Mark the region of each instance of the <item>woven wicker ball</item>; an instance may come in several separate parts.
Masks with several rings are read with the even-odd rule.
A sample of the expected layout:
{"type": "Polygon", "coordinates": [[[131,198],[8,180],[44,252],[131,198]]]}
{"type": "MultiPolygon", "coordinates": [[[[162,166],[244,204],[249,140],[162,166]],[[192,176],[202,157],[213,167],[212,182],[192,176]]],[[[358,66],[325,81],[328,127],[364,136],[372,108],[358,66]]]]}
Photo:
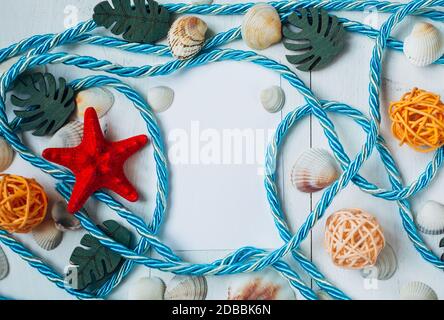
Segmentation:
{"type": "Polygon", "coordinates": [[[327,250],[331,257],[334,264],[340,267],[351,269],[361,269],[375,264],[380,253],[385,245],[385,241],[382,229],[375,217],[359,209],[343,209],[332,214],[326,221],[325,240],[325,245],[327,250]]]}

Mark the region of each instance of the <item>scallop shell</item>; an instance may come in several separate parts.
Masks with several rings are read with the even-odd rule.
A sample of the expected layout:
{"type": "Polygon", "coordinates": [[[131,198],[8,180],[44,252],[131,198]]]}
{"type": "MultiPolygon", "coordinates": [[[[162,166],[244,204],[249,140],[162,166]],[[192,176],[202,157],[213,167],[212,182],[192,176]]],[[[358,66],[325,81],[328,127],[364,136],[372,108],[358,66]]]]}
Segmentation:
{"type": "Polygon", "coordinates": [[[83,120],[85,112],[87,108],[92,107],[96,110],[99,119],[101,118],[110,110],[114,103],[114,97],[112,93],[108,90],[104,88],[94,87],[89,89],[83,90],[76,94],[75,102],[77,107],[76,114],[77,118],[83,120]]]}
{"type": "Polygon", "coordinates": [[[79,220],[72,214],[67,211],[67,204],[63,201],[57,201],[53,206],[51,212],[52,219],[54,220],[55,226],[59,231],[77,230],[81,228],[81,224],[79,220]]]}
{"type": "Polygon", "coordinates": [[[291,181],[294,186],[301,191],[309,193],[319,191],[333,183],[339,176],[339,170],[334,159],[329,152],[323,149],[312,148],[303,152],[294,165],[291,174],[291,181]]]}
{"type": "Polygon", "coordinates": [[[415,281],[407,284],[400,289],[400,299],[403,300],[438,300],[438,297],[435,291],[431,287],[421,282],[415,281]]]}
{"type": "Polygon", "coordinates": [[[380,280],[387,280],[391,278],[395,273],[398,265],[396,255],[392,247],[387,243],[386,243],[384,248],[378,256],[377,261],[375,265],[370,267],[367,267],[361,270],[361,274],[363,278],[374,278],[380,280]]]}
{"type": "Polygon", "coordinates": [[[163,300],[165,291],[165,285],[162,279],[157,277],[153,277],[149,278],[145,277],[146,278],[141,278],[137,281],[133,283],[129,286],[128,293],[128,300],[163,300]]]}
{"type": "Polygon", "coordinates": [[[280,111],[283,107],[285,103],[285,94],[283,90],[278,86],[271,86],[261,92],[260,99],[263,106],[268,112],[273,113],[280,111]]]}
{"type": "MultiPolygon", "coordinates": [[[[19,56],[8,59],[0,64],[0,76],[1,76],[13,66],[21,57],[22,56],[19,56]]],[[[26,71],[29,72],[40,72],[45,73],[46,71],[46,66],[36,66],[29,70],[26,71]]]]}
{"type": "Polygon", "coordinates": [[[422,208],[418,213],[416,217],[416,222],[419,230],[425,234],[434,235],[444,234],[444,206],[436,201],[429,200],[424,204],[422,208]]]}
{"type": "Polygon", "coordinates": [[[63,233],[55,227],[54,221],[51,219],[47,219],[41,224],[35,228],[34,228],[32,232],[34,239],[39,246],[45,250],[50,251],[58,247],[61,242],[63,238],[63,233]]]}
{"type": "Polygon", "coordinates": [[[0,248],[0,280],[3,280],[8,275],[9,271],[9,264],[6,255],[1,247],[0,248]]]}
{"type": "Polygon", "coordinates": [[[422,22],[418,22],[414,27],[410,35],[405,39],[404,46],[404,54],[413,65],[423,67],[431,64],[438,60],[444,54],[444,43],[441,35],[438,29],[437,29],[431,24],[422,22]]]}
{"type": "Polygon", "coordinates": [[[208,28],[206,23],[202,20],[193,16],[186,16],[176,20],[171,27],[168,34],[168,42],[172,53],[174,57],[180,60],[186,60],[196,55],[203,47],[205,40],[205,35],[208,28]]]}
{"type": "Polygon", "coordinates": [[[242,274],[234,276],[234,279],[228,289],[228,300],[296,300],[296,295],[289,282],[278,273],[270,269],[249,274],[242,274]]]}
{"type": "Polygon", "coordinates": [[[78,146],[81,142],[83,137],[83,132],[84,126],[82,122],[76,121],[72,121],[68,123],[55,133],[53,137],[49,140],[48,144],[48,148],[70,148],[78,146]]]}
{"type": "Polygon", "coordinates": [[[207,296],[208,288],[207,282],[205,277],[199,276],[195,277],[189,276],[183,276],[176,275],[172,279],[168,284],[165,294],[165,300],[205,300],[207,296]]]}
{"type": "Polygon", "coordinates": [[[13,150],[8,143],[4,139],[0,138],[0,172],[7,170],[10,166],[13,160],[14,156],[14,152],[13,150]]]}
{"type": "Polygon", "coordinates": [[[265,3],[259,3],[250,8],[244,17],[241,29],[242,37],[248,47],[258,50],[262,50],[267,48],[276,43],[280,42],[282,38],[282,24],[278,13],[274,7],[265,3]]]}
{"type": "Polygon", "coordinates": [[[151,107],[156,113],[160,113],[165,111],[170,108],[173,102],[174,98],[174,92],[171,88],[164,86],[160,86],[149,89],[147,97],[148,103],[151,107]]]}

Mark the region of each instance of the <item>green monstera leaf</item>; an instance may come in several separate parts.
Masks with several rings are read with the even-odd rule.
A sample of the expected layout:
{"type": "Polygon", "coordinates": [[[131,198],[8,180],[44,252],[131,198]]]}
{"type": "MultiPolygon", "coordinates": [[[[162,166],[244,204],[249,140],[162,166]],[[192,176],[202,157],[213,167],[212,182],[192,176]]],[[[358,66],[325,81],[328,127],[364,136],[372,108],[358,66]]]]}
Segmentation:
{"type": "Polygon", "coordinates": [[[310,71],[320,69],[328,64],[344,49],[345,29],[336,16],[329,15],[325,10],[312,8],[308,10],[302,9],[288,16],[288,23],[293,26],[299,28],[300,32],[292,31],[288,25],[284,26],[283,30],[284,40],[284,46],[289,50],[299,52],[295,55],[287,55],[287,60],[291,63],[297,65],[297,68],[302,71],[310,71]]]}
{"type": "Polygon", "coordinates": [[[113,6],[107,1],[100,2],[94,9],[93,19],[99,25],[108,28],[112,27],[110,31],[116,35],[122,35],[124,39],[130,42],[145,43],[153,43],[167,36],[170,25],[170,15],[167,9],[161,6],[156,2],[152,0],[138,0],[134,0],[134,8],[129,0],[112,0],[113,6]]]}
{"type": "MultiPolygon", "coordinates": [[[[95,238],[89,234],[83,236],[80,243],[83,247],[79,247],[75,248],[70,258],[70,262],[74,267],[69,270],[66,277],[70,286],[79,290],[83,290],[91,286],[94,286],[102,282],[117,269],[123,260],[120,256],[104,246],[95,238]]],[[[125,246],[130,248],[131,242],[131,232],[113,220],[108,220],[103,223],[104,227],[102,229],[108,236],[125,246]]]]}
{"type": "Polygon", "coordinates": [[[59,88],[57,85],[55,77],[49,73],[34,73],[19,78],[15,85],[15,90],[23,97],[21,98],[15,95],[11,96],[11,101],[15,106],[27,108],[27,110],[21,111],[17,110],[13,111],[20,120],[20,129],[27,131],[35,130],[32,134],[37,136],[52,135],[65,124],[69,117],[75,109],[74,89],[66,84],[65,78],[59,78],[59,88]]]}

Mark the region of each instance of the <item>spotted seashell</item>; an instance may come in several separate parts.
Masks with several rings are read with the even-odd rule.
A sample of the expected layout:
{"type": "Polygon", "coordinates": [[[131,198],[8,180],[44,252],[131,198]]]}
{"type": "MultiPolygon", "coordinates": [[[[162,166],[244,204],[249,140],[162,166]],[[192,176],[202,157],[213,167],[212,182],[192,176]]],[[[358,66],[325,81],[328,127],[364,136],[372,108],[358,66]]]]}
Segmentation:
{"type": "Polygon", "coordinates": [[[403,49],[405,55],[412,64],[416,66],[423,67],[431,64],[438,60],[444,54],[444,44],[442,36],[438,29],[433,26],[431,23],[420,22],[415,25],[411,33],[405,40],[403,49]]]}
{"type": "Polygon", "coordinates": [[[67,211],[67,207],[66,202],[62,201],[57,201],[53,206],[51,212],[52,219],[54,220],[55,226],[58,230],[65,232],[71,230],[77,230],[81,228],[81,224],[79,220],[72,214],[67,211]]]}
{"type": "Polygon", "coordinates": [[[419,230],[425,234],[434,235],[444,234],[444,206],[436,201],[428,200],[423,206],[416,216],[416,222],[419,230]]]}
{"type": "Polygon", "coordinates": [[[205,35],[208,28],[206,23],[202,20],[193,16],[186,16],[176,20],[173,24],[168,34],[168,42],[172,53],[174,57],[180,60],[184,60],[189,59],[197,54],[203,47],[205,40],[205,35]]]}
{"type": "Polygon", "coordinates": [[[156,113],[160,113],[165,111],[170,108],[174,100],[174,92],[171,88],[164,86],[160,86],[149,89],[148,92],[147,99],[150,106],[156,113]]]}
{"type": "Polygon", "coordinates": [[[274,113],[280,111],[283,107],[285,103],[285,94],[283,90],[278,86],[271,86],[261,92],[260,99],[264,109],[271,113],[274,113]]]}
{"type": "Polygon", "coordinates": [[[361,274],[363,278],[371,278],[381,280],[387,280],[391,278],[395,273],[398,265],[396,255],[392,247],[387,243],[385,243],[385,247],[378,256],[376,263],[374,266],[367,267],[361,270],[361,274]]]}
{"type": "Polygon", "coordinates": [[[47,148],[70,148],[78,146],[81,142],[83,137],[83,132],[84,126],[82,122],[78,121],[71,121],[56,132],[53,137],[49,140],[47,148]]]}
{"type": "Polygon", "coordinates": [[[12,163],[14,156],[14,152],[13,150],[7,142],[7,141],[2,138],[0,138],[0,172],[2,172],[8,169],[12,163]]]}
{"type": "Polygon", "coordinates": [[[167,288],[165,294],[165,300],[205,300],[207,295],[208,289],[206,278],[199,276],[195,277],[191,276],[181,276],[177,275],[172,278],[172,280],[167,284],[167,288]]]}
{"type": "Polygon", "coordinates": [[[103,117],[112,107],[114,103],[114,97],[112,93],[108,90],[104,88],[94,87],[89,89],[83,90],[77,93],[75,98],[76,106],[77,106],[76,113],[77,118],[83,120],[86,109],[92,106],[96,111],[99,119],[103,117]]]}
{"type": "Polygon", "coordinates": [[[51,219],[47,219],[42,223],[38,226],[32,230],[33,237],[37,244],[42,248],[48,251],[50,251],[58,247],[61,242],[63,238],[63,233],[55,227],[54,221],[51,219]]]}
{"type": "Polygon", "coordinates": [[[163,300],[165,291],[165,285],[161,278],[155,277],[150,278],[146,277],[145,278],[141,278],[135,282],[130,285],[128,289],[128,300],[163,300]]]}
{"type": "Polygon", "coordinates": [[[2,280],[7,277],[7,276],[9,272],[9,264],[6,255],[1,247],[0,248],[0,280],[2,280]]]}
{"type": "Polygon", "coordinates": [[[435,291],[429,286],[423,283],[418,281],[414,281],[407,284],[403,286],[400,290],[400,300],[438,300],[438,297],[435,291]]]}

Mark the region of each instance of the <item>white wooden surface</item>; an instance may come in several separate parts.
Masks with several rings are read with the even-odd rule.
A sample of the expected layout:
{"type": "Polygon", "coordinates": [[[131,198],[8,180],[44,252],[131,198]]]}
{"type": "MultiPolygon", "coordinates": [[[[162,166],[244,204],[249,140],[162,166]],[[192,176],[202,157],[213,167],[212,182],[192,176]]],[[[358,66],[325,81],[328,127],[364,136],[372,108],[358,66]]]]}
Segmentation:
{"type": "MultiPolygon", "coordinates": [[[[175,100],[171,109],[158,116],[169,148],[185,142],[184,137],[189,139],[189,158],[171,157],[171,197],[170,206],[160,237],[186,259],[195,262],[212,261],[243,245],[252,245],[270,249],[278,247],[281,243],[268,208],[261,173],[263,148],[270,134],[284,115],[303,102],[299,94],[277,75],[272,72],[247,63],[223,62],[180,72],[171,76],[138,80],[124,79],[144,94],[152,86],[167,85],[175,90],[175,100]],[[221,148],[219,157],[208,159],[199,155],[208,141],[223,138],[223,133],[244,130],[245,138],[242,148],[243,155],[221,148]],[[286,93],[287,102],[281,114],[269,114],[262,109],[259,100],[260,90],[272,85],[281,85],[286,93]],[[227,164],[219,160],[224,157],[229,160],[227,164]],[[240,155],[243,161],[235,162],[240,155]]],[[[342,270],[333,266],[323,247],[323,231],[325,219],[321,220],[303,246],[304,250],[330,279],[354,299],[397,299],[400,286],[409,281],[417,280],[430,284],[443,299],[442,272],[425,263],[413,249],[402,229],[396,205],[364,194],[354,186],[348,186],[334,201],[326,215],[345,207],[360,207],[376,215],[384,228],[386,237],[398,255],[399,269],[391,280],[378,283],[378,289],[368,289],[358,272],[342,270]]],[[[76,11],[80,22],[90,18],[96,0],[52,0],[38,3],[34,0],[3,0],[0,5],[0,46],[4,47],[23,38],[36,34],[60,32],[76,11]]],[[[373,41],[359,35],[350,35],[346,52],[330,67],[312,74],[296,72],[320,98],[348,103],[367,113],[368,68],[373,41]]],[[[309,195],[298,192],[290,185],[289,172],[298,155],[309,147],[327,147],[326,141],[316,120],[307,118],[296,126],[290,135],[283,150],[279,169],[282,199],[290,223],[294,232],[322,194],[309,195]]],[[[384,106],[415,85],[443,94],[443,82],[444,68],[415,69],[399,53],[387,53],[384,59],[384,106]]],[[[0,293],[14,298],[37,299],[72,299],[69,295],[48,282],[44,277],[3,246],[11,264],[10,276],[0,282],[0,293]]],[[[129,162],[127,172],[142,194],[142,201],[128,205],[148,220],[152,215],[155,192],[155,175],[152,156],[152,147],[148,147],[129,162]]],[[[110,138],[119,139],[145,132],[144,124],[130,104],[121,96],[116,94],[116,103],[107,118],[110,138]]],[[[418,154],[405,147],[399,148],[389,133],[385,107],[382,129],[407,181],[413,181],[431,158],[430,154],[418,154]]],[[[125,65],[137,66],[162,63],[166,59],[125,53],[97,47],[73,45],[60,50],[99,57],[125,65]]],[[[53,252],[45,252],[36,246],[31,235],[18,236],[23,242],[61,272],[68,261],[72,250],[79,242],[83,232],[65,233],[63,243],[53,252]]],[[[333,116],[339,134],[347,150],[353,158],[366,137],[350,119],[333,116]]],[[[37,178],[45,187],[53,200],[57,198],[53,181],[17,156],[8,172],[37,178]]],[[[137,267],[131,276],[111,295],[110,299],[126,299],[128,285],[142,276],[156,275],[168,280],[172,275],[137,267]]],[[[383,168],[373,155],[362,171],[363,175],[379,185],[389,187],[383,168]]],[[[412,207],[417,210],[426,199],[441,200],[443,177],[441,173],[428,190],[415,197],[412,207]]],[[[241,23],[241,16],[217,17],[204,17],[212,32],[224,31],[241,23]]],[[[226,299],[228,284],[232,277],[209,278],[209,298],[226,299]]],[[[92,73],[62,66],[50,66],[48,70],[72,80],[92,73]]],[[[97,222],[116,217],[102,205],[89,201],[89,210],[97,222]]],[[[280,44],[262,52],[267,56],[285,63],[285,48],[280,44]]],[[[26,134],[25,139],[36,153],[45,148],[46,138],[39,139],[26,134]]],[[[338,14],[359,21],[369,18],[363,12],[338,14]]],[[[397,35],[403,37],[412,24],[409,19],[398,28],[397,35]]],[[[439,254],[439,237],[426,238],[439,254]]],[[[247,48],[240,40],[227,46],[234,48],[247,48]]],[[[381,23],[386,17],[381,15],[372,22],[381,23]]]]}

